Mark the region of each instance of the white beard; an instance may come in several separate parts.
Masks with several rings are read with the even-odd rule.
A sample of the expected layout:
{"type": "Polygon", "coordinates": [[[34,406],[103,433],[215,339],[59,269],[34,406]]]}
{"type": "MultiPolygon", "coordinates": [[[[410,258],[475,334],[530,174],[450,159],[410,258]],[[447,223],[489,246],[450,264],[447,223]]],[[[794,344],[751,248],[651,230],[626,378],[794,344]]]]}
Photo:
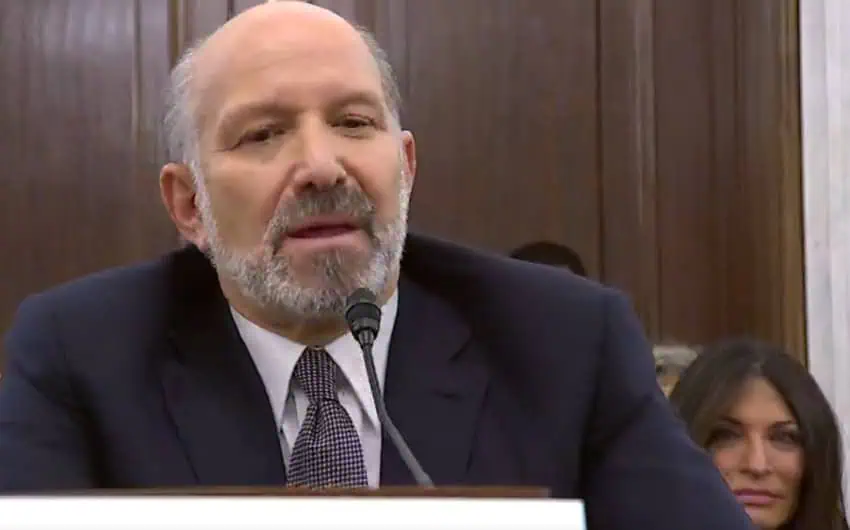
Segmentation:
{"type": "Polygon", "coordinates": [[[347,297],[357,288],[366,288],[375,293],[383,293],[391,280],[398,274],[407,232],[409,204],[412,184],[403,170],[399,173],[398,186],[399,213],[391,222],[381,223],[376,220],[372,203],[361,190],[336,191],[330,190],[313,200],[299,200],[298,204],[280,205],[264,233],[262,253],[250,254],[236,251],[227,245],[220,236],[207,191],[200,176],[196,179],[198,206],[207,234],[207,255],[219,273],[233,280],[242,294],[262,307],[297,319],[318,320],[338,317],[343,311],[347,297]],[[300,218],[313,215],[330,213],[329,208],[338,213],[352,214],[367,221],[371,249],[368,256],[339,248],[314,256],[312,286],[297,282],[290,259],[277,254],[277,246],[289,227],[300,218]],[[338,199],[325,200],[332,196],[338,199]]]}

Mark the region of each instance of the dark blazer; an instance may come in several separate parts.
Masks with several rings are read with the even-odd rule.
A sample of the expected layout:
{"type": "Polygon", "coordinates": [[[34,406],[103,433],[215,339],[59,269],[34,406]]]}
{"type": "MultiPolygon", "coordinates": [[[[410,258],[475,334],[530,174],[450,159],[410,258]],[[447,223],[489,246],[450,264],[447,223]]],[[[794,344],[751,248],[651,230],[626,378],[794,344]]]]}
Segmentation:
{"type": "MultiPolygon", "coordinates": [[[[585,498],[591,530],[746,529],[750,524],[705,454],[692,443],[656,385],[652,356],[637,319],[622,295],[558,269],[492,256],[426,237],[411,235],[406,246],[398,317],[391,343],[385,394],[389,412],[422,464],[438,485],[532,485],[549,487],[555,496],[585,498]]],[[[262,382],[235,327],[211,266],[201,252],[187,247],[151,263],[103,272],[31,297],[22,304],[6,342],[8,361],[0,386],[0,491],[61,490],[71,488],[123,488],[199,485],[282,485],[286,482],[275,420],[262,382]]],[[[383,443],[381,484],[412,484],[412,479],[390,443],[383,443]]]]}

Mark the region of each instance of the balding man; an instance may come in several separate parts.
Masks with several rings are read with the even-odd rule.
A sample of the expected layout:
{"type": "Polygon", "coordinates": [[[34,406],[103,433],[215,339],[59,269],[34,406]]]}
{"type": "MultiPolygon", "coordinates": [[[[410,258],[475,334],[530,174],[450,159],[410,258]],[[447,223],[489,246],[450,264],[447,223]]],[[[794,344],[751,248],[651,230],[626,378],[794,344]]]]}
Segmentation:
{"type": "Polygon", "coordinates": [[[330,12],[303,2],[276,2],[253,8],[229,21],[176,65],[166,126],[173,161],[162,168],[159,179],[163,203],[188,246],[152,262],[97,274],[31,297],[22,304],[6,342],[8,365],[0,386],[0,491],[181,486],[290,485],[309,487],[372,487],[413,483],[413,476],[382,432],[359,348],[341,316],[348,295],[361,286],[375,293],[383,314],[372,354],[389,413],[426,472],[437,485],[530,485],[548,487],[555,496],[585,498],[590,529],[745,529],[748,521],[706,456],[691,443],[656,386],[652,356],[634,314],[620,294],[556,269],[502,258],[407,232],[407,210],[417,164],[413,135],[400,127],[398,91],[384,55],[371,38],[330,12]]]}

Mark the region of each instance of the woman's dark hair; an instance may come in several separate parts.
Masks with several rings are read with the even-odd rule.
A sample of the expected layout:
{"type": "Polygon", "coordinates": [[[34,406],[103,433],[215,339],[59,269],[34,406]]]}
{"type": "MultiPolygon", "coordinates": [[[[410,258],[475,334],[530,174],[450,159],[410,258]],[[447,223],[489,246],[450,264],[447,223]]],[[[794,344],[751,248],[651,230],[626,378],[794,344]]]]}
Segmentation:
{"type": "Polygon", "coordinates": [[[579,255],[575,251],[568,247],[557,243],[546,241],[539,241],[526,244],[512,251],[510,255],[513,258],[529,262],[562,267],[566,267],[577,275],[586,277],[587,273],[579,255]]]}
{"type": "Polygon", "coordinates": [[[716,343],[702,350],[699,356],[682,374],[669,399],[688,427],[691,436],[701,446],[706,447],[712,432],[721,418],[728,412],[740,395],[743,385],[753,378],[763,378],[772,385],[785,401],[795,418],[800,430],[804,459],[804,469],[796,512],[786,527],[790,530],[848,530],[842,490],[842,459],[841,436],[835,415],[816,381],[802,365],[778,347],[754,339],[740,338],[716,343]]]}

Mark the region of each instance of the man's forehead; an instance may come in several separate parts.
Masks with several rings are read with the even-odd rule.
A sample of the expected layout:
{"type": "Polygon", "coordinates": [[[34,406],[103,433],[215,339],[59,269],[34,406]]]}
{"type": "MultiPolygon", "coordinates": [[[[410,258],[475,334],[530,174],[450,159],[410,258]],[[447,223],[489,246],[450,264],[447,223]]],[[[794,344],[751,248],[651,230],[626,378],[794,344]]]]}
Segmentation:
{"type": "Polygon", "coordinates": [[[258,40],[278,38],[301,33],[308,36],[315,36],[317,41],[331,38],[357,40],[358,32],[354,26],[342,17],[330,10],[301,1],[289,2],[276,2],[251,8],[233,17],[213,32],[205,42],[211,48],[219,45],[226,46],[230,43],[238,43],[255,36],[258,40]]]}
{"type": "Polygon", "coordinates": [[[243,41],[241,46],[205,50],[203,61],[199,61],[195,87],[201,108],[212,104],[215,109],[225,104],[225,100],[271,100],[282,101],[296,99],[332,100],[344,97],[349,93],[374,93],[383,100],[381,76],[377,63],[365,43],[343,39],[331,39],[323,40],[296,34],[291,34],[263,40],[255,37],[243,41]]]}
{"type": "Polygon", "coordinates": [[[344,102],[384,104],[384,96],[379,74],[365,66],[357,67],[350,61],[335,61],[322,64],[318,61],[285,60],[256,63],[256,68],[231,69],[230,73],[210,78],[205,91],[200,96],[201,104],[212,105],[220,111],[245,105],[258,104],[280,105],[292,108],[300,107],[338,105],[344,102]]]}
{"type": "Polygon", "coordinates": [[[199,76],[213,78],[218,77],[231,78],[236,75],[250,75],[276,69],[297,68],[306,72],[333,69],[338,71],[348,70],[350,75],[366,76],[373,75],[379,79],[379,70],[374,58],[367,47],[339,41],[321,41],[298,39],[293,36],[258,42],[246,42],[244,46],[235,47],[217,54],[206,54],[199,67],[199,76]]]}
{"type": "MultiPolygon", "coordinates": [[[[284,9],[270,9],[274,4],[268,4],[251,10],[236,17],[217,30],[199,47],[196,60],[198,75],[203,75],[206,71],[215,72],[247,62],[252,58],[266,59],[270,58],[281,59],[288,55],[294,58],[307,55],[347,55],[354,59],[358,57],[371,57],[370,51],[358,30],[339,16],[327,10],[313,6],[305,10],[299,7],[284,9]]],[[[284,2],[280,4],[302,4],[299,2],[284,2]]]]}

